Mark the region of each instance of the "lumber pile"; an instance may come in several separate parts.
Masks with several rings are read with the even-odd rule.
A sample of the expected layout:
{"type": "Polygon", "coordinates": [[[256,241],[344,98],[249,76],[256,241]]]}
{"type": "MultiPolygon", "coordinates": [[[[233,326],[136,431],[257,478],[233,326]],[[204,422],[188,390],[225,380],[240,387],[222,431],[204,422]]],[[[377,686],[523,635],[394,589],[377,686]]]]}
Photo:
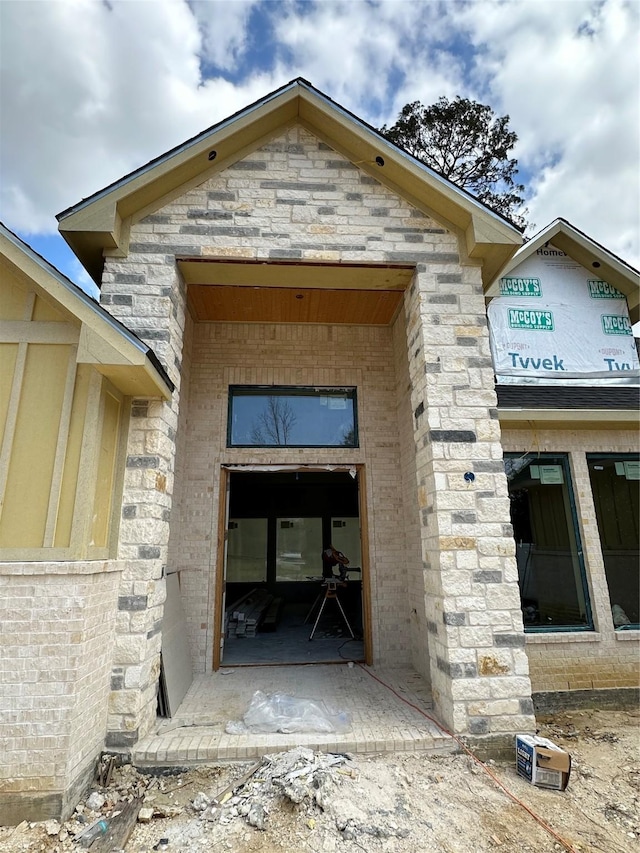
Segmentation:
{"type": "Polygon", "coordinates": [[[280,617],[281,610],[283,603],[283,598],[274,598],[266,611],[263,619],[261,623],[261,632],[272,632],[276,631],[280,617]]]}
{"type": "Polygon", "coordinates": [[[255,588],[225,610],[225,633],[227,638],[248,638],[255,637],[256,633],[274,600],[273,596],[263,589],[255,588]]]}

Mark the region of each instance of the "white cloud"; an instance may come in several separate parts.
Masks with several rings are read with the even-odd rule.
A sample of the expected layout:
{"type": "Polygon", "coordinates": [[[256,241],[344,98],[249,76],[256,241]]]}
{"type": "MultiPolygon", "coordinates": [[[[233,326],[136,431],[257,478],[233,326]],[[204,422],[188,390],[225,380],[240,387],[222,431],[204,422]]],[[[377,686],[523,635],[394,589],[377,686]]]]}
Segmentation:
{"type": "Polygon", "coordinates": [[[232,71],[247,49],[248,41],[247,27],[252,9],[258,5],[258,0],[197,0],[190,4],[203,33],[203,53],[208,61],[219,68],[232,71]]]}
{"type": "Polygon", "coordinates": [[[530,214],[539,229],[560,215],[636,266],[640,260],[640,118],[639,113],[640,55],[637,48],[640,34],[640,7],[635,3],[612,0],[601,2],[529,2],[469,4],[457,18],[458,24],[465,27],[476,47],[476,75],[484,84],[493,104],[511,116],[511,125],[520,138],[516,156],[532,168],[530,214]]]}
{"type": "Polygon", "coordinates": [[[31,233],[56,231],[55,214],[192,136],[269,91],[275,85],[272,77],[256,75],[240,88],[225,82],[202,81],[200,74],[201,31],[186,2],[115,2],[109,5],[89,0],[50,0],[46,2],[0,2],[2,43],[1,52],[3,129],[0,168],[3,174],[2,215],[13,228],[31,233]]]}
{"type": "Polygon", "coordinates": [[[456,62],[449,60],[443,65],[436,45],[447,36],[445,21],[438,3],[404,2],[345,2],[341,0],[324,0],[320,3],[303,6],[292,2],[282,3],[282,16],[276,19],[275,28],[279,45],[299,74],[368,121],[380,125],[392,118],[408,100],[420,99],[427,103],[444,93],[451,93],[460,78],[456,71],[456,62]],[[414,84],[420,78],[420,87],[414,84]]]}
{"type": "Polygon", "coordinates": [[[341,0],[313,2],[238,0],[188,3],[184,0],[145,2],[63,0],[0,2],[3,135],[1,140],[2,216],[10,227],[33,234],[56,230],[55,214],[299,75],[375,126],[393,121],[403,104],[418,99],[427,105],[441,95],[474,97],[511,116],[511,126],[521,137],[516,155],[532,171],[530,213],[539,228],[561,215],[631,263],[639,263],[638,117],[640,6],[624,0],[512,0],[463,3],[341,0]],[[269,31],[248,30],[257,5],[261,20],[270,19],[269,31]],[[202,70],[216,66],[219,76],[203,80],[202,70]],[[261,51],[258,66],[250,53],[257,45],[261,51]]]}

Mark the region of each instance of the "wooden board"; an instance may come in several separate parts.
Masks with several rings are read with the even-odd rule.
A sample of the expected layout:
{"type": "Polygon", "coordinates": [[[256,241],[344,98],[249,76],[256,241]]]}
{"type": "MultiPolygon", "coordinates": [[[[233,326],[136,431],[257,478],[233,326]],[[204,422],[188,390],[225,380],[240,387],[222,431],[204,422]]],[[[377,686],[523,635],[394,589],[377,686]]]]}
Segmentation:
{"type": "Polygon", "coordinates": [[[169,717],[174,715],[183,699],[193,680],[193,673],[185,619],[182,604],[177,573],[167,575],[166,582],[167,592],[162,627],[162,651],[161,690],[163,694],[161,704],[169,717]]]}
{"type": "Polygon", "coordinates": [[[96,839],[90,846],[91,853],[111,853],[115,851],[124,849],[127,841],[136,823],[142,802],[139,798],[129,802],[119,803],[116,807],[117,814],[107,819],[109,827],[105,835],[96,839]]]}
{"type": "Polygon", "coordinates": [[[199,321],[242,322],[307,323],[389,325],[403,297],[402,292],[390,291],[337,290],[282,287],[240,287],[209,285],[190,285],[188,289],[189,303],[195,319],[199,321]]]}

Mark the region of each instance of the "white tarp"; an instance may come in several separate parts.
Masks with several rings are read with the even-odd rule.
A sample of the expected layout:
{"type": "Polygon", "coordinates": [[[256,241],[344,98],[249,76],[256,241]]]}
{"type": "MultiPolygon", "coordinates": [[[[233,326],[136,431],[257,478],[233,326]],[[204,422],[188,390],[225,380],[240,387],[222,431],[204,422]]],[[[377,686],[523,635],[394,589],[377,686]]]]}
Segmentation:
{"type": "Polygon", "coordinates": [[[625,296],[549,243],[538,250],[500,280],[501,295],[493,299],[488,307],[491,347],[496,375],[572,379],[587,376],[595,378],[627,378],[640,375],[640,368],[625,296]]]}

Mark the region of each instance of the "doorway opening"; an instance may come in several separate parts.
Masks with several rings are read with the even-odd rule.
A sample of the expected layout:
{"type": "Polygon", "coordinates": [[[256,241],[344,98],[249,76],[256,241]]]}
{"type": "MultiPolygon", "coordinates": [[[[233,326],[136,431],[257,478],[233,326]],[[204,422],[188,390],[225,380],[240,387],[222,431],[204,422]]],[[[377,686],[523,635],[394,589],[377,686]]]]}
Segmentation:
{"type": "Polygon", "coordinates": [[[360,500],[361,475],[354,478],[348,471],[291,471],[276,472],[228,472],[224,571],[219,622],[221,626],[221,662],[223,666],[360,661],[366,660],[364,639],[367,607],[363,605],[363,586],[367,584],[366,568],[363,564],[360,500]],[[345,572],[335,565],[332,577],[323,576],[322,552],[331,545],[350,560],[345,572]]]}

